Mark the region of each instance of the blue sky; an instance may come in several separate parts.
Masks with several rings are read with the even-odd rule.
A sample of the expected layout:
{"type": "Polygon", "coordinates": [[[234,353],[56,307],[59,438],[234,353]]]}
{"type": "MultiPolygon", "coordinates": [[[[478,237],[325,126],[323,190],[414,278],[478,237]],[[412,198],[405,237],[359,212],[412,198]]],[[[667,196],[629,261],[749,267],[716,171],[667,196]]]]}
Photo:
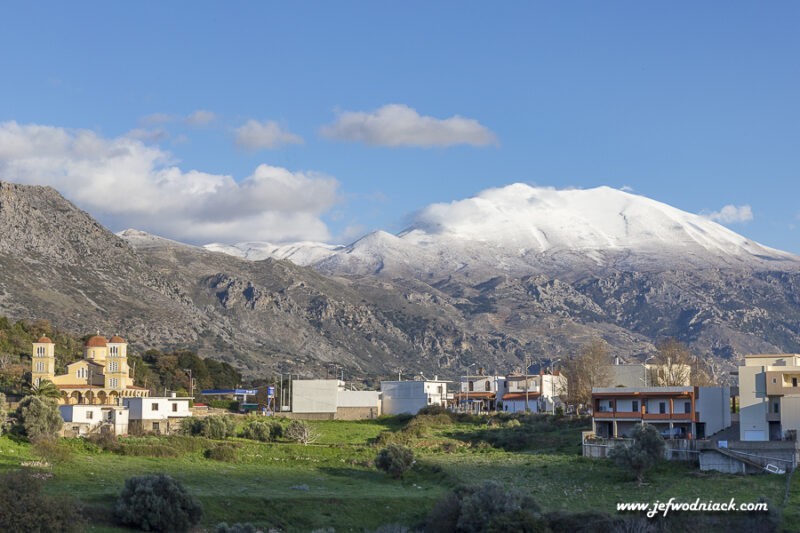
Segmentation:
{"type": "Polygon", "coordinates": [[[43,2],[0,6],[0,179],[52,185],[114,230],[135,227],[188,242],[310,239],[344,243],[372,229],[402,230],[411,213],[429,204],[466,198],[484,189],[519,182],[559,188],[607,185],[632,191],[691,212],[709,214],[741,234],[770,246],[800,254],[800,4],[793,2],[746,3],[734,2],[654,3],[632,2],[148,2],[43,2]]]}

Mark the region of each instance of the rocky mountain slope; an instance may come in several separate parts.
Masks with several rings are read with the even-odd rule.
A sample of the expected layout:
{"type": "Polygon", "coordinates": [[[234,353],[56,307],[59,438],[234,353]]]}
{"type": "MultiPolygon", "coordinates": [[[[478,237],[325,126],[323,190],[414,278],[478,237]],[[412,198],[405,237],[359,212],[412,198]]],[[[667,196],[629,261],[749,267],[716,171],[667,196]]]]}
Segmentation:
{"type": "MultiPolygon", "coordinates": [[[[309,255],[296,246],[293,258],[305,257],[315,269],[272,258],[250,261],[130,230],[114,236],[50,188],[0,184],[0,313],[15,318],[46,318],[59,327],[78,332],[100,330],[124,335],[139,349],[184,347],[232,363],[248,374],[278,371],[320,375],[329,364],[344,367],[347,376],[388,376],[397,371],[454,376],[472,362],[501,372],[530,360],[566,357],[597,335],[609,341],[616,355],[635,356],[648,353],[663,336],[685,341],[698,353],[728,361],[744,353],[767,351],[800,351],[800,272],[796,257],[753,244],[725,229],[666,211],[668,221],[638,229],[634,208],[621,208],[631,235],[653,235],[657,228],[672,228],[692,237],[680,244],[688,260],[672,253],[669,264],[643,252],[645,267],[637,268],[637,251],[618,242],[616,248],[598,246],[613,233],[592,222],[579,250],[563,246],[569,241],[553,228],[546,230],[547,240],[516,223],[504,237],[517,243],[500,245],[477,225],[468,232],[465,220],[481,220],[469,209],[457,206],[462,218],[445,217],[451,225],[433,224],[434,217],[401,235],[373,234],[342,250],[317,245],[309,255]]],[[[556,224],[554,211],[545,218],[556,224]]],[[[654,255],[663,245],[650,247],[654,255]]],[[[653,219],[647,211],[641,220],[653,219]]]]}

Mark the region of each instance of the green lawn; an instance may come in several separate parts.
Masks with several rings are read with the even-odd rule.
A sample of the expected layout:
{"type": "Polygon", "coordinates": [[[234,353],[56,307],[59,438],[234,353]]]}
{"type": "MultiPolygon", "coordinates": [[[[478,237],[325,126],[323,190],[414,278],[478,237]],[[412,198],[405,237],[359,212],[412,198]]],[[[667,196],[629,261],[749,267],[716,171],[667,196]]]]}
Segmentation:
{"type": "MultiPolygon", "coordinates": [[[[535,421],[518,426],[490,426],[483,420],[448,423],[432,422],[422,428],[403,430],[405,422],[393,418],[359,422],[331,421],[311,423],[322,434],[316,444],[307,446],[288,443],[260,443],[238,439],[228,439],[237,450],[235,462],[220,462],[205,458],[202,450],[217,445],[214,441],[160,438],[156,437],[125,440],[143,450],[152,445],[179,450],[178,457],[140,457],[103,452],[79,439],[64,442],[72,456],[49,467],[28,467],[53,473],[46,486],[49,493],[73,494],[85,503],[95,531],[114,531],[110,510],[127,477],[149,473],[168,473],[182,482],[202,502],[205,511],[203,526],[210,530],[219,522],[246,522],[297,532],[333,527],[337,531],[369,531],[390,523],[419,526],[436,501],[452,488],[489,479],[529,492],[545,511],[597,511],[616,515],[616,502],[666,501],[673,497],[680,501],[727,501],[734,496],[739,503],[766,498],[775,508],[783,505],[787,476],[706,474],[681,463],[665,463],[648,473],[643,487],[607,461],[580,458],[580,433],[586,423],[535,421]],[[404,480],[394,480],[374,468],[371,463],[380,447],[373,443],[384,431],[414,447],[418,462],[404,480]],[[495,447],[501,443],[517,446],[522,435],[528,441],[525,450],[508,451],[495,447]]],[[[37,458],[34,447],[0,436],[0,470],[10,469],[37,458]]],[[[784,528],[790,532],[797,519],[800,484],[796,479],[789,500],[784,528]]]]}

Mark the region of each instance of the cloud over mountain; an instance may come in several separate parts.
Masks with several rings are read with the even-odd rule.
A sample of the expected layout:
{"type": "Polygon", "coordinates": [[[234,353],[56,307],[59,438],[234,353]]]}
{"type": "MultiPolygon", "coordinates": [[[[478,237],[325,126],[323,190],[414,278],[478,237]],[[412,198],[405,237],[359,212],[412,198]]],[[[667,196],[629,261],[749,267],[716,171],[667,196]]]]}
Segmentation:
{"type": "Polygon", "coordinates": [[[75,130],[43,125],[23,125],[13,122],[0,123],[0,178],[14,182],[53,186],[81,207],[95,214],[104,224],[116,229],[136,227],[185,242],[235,241],[255,238],[279,242],[289,240],[324,240],[329,238],[328,228],[320,217],[337,202],[339,183],[334,178],[316,173],[303,173],[263,164],[258,166],[251,175],[237,182],[232,176],[180,169],[169,152],[129,135],[106,139],[89,130],[75,130]]]}
{"type": "Polygon", "coordinates": [[[372,145],[396,147],[400,146],[443,147],[464,144],[479,146],[497,144],[497,138],[491,131],[476,120],[457,115],[444,119],[420,115],[415,109],[403,104],[388,104],[372,112],[348,111],[342,112],[334,123],[323,127],[321,131],[322,135],[335,140],[361,142],[372,145]]]}
{"type": "Polygon", "coordinates": [[[705,216],[711,220],[725,224],[734,223],[747,222],[753,220],[754,216],[750,205],[735,206],[735,205],[728,204],[718,211],[705,215],[705,216]]]}

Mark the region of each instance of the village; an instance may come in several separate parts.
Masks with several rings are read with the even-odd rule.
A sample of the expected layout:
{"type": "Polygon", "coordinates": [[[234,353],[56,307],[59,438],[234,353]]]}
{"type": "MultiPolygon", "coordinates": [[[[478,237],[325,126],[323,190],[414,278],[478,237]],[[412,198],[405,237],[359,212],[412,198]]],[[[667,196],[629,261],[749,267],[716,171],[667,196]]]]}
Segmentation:
{"type": "MultiPolygon", "coordinates": [[[[582,434],[583,456],[604,458],[615,445],[629,441],[637,425],[651,424],[666,441],[666,459],[696,461],[701,469],[733,473],[771,472],[782,473],[796,469],[800,450],[796,438],[800,422],[800,354],[758,354],[746,356],[735,374],[739,386],[692,386],[690,366],[623,362],[617,357],[603,369],[609,386],[591,387],[591,403],[577,406],[566,403],[569,378],[553,365],[534,365],[505,374],[487,373],[483,367],[461,376],[456,382],[417,375],[411,379],[380,382],[380,390],[357,390],[339,378],[283,380],[266,388],[266,401],[256,402],[257,389],[198,390],[204,398],[227,397],[238,401],[241,412],[250,411],[263,415],[310,420],[348,420],[373,419],[382,415],[413,415],[427,407],[436,406],[462,413],[542,413],[570,415],[580,411],[591,415],[592,430],[582,434]]],[[[108,339],[98,334],[86,340],[83,359],[69,364],[65,374],[55,374],[55,344],[45,336],[32,345],[31,372],[32,385],[40,387],[50,381],[58,390],[59,410],[64,423],[61,435],[74,437],[106,432],[115,435],[177,433],[184,418],[207,415],[210,411],[206,405],[194,402],[194,389],[189,396],[178,396],[174,391],[161,397],[152,396],[149,390],[134,385],[128,364],[127,341],[116,335],[108,339]]]]}

